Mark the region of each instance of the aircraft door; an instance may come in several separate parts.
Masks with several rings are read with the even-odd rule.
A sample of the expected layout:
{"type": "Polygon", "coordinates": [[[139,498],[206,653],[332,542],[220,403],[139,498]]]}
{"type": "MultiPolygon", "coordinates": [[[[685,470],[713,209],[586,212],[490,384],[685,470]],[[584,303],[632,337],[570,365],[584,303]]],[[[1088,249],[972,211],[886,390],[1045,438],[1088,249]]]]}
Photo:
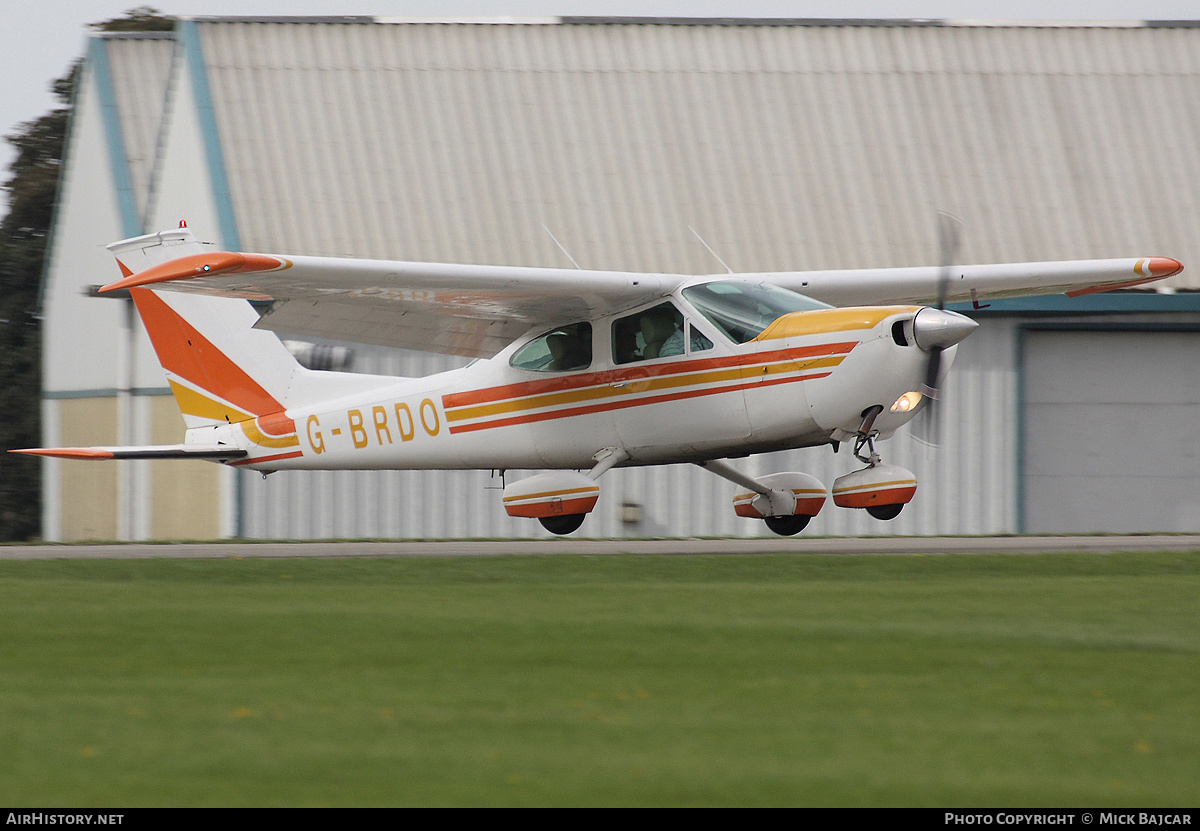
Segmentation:
{"type": "Polygon", "coordinates": [[[812,364],[806,350],[790,338],[773,337],[766,331],[782,318],[828,307],[806,297],[765,284],[758,285],[739,281],[716,281],[684,288],[683,295],[723,337],[734,343],[742,361],[746,415],[756,441],[786,443],[805,435],[815,427],[808,414],[808,403],[804,382],[820,376],[820,371],[810,371],[812,364]]]}
{"type": "Polygon", "coordinates": [[[507,397],[494,405],[504,420],[519,429],[514,438],[531,443],[544,464],[549,467],[590,467],[592,454],[617,443],[610,416],[596,405],[597,389],[604,389],[607,374],[598,370],[592,323],[581,322],[558,327],[535,338],[517,349],[509,361],[510,382],[502,387],[507,397]]]}
{"type": "Polygon", "coordinates": [[[675,304],[666,302],[614,319],[610,327],[612,368],[610,389],[614,424],[621,443],[636,458],[654,456],[654,448],[676,453],[680,448],[707,448],[746,438],[749,432],[738,357],[717,343],[681,313],[675,304]]]}

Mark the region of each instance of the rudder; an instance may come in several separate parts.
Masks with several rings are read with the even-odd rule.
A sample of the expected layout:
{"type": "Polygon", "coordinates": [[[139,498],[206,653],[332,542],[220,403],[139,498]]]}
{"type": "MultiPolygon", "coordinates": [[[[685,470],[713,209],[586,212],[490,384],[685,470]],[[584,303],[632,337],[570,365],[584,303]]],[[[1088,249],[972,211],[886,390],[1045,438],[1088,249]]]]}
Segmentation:
{"type": "Polygon", "coordinates": [[[219,423],[236,423],[254,418],[281,414],[287,405],[286,392],[300,366],[273,333],[252,329],[259,316],[245,300],[134,288],[130,292],[189,429],[219,423]]]}

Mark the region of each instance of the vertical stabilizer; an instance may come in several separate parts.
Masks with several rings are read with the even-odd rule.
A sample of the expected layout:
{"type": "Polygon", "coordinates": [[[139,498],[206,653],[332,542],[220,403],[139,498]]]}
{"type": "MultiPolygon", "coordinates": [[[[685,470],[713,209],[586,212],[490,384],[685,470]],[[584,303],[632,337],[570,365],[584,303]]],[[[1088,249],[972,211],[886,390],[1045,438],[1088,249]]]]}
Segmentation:
{"type": "Polygon", "coordinates": [[[301,367],[273,333],[252,328],[259,316],[245,300],[134,288],[131,294],[189,429],[220,423],[232,424],[263,417],[282,419],[287,405],[286,394],[301,367]]]}
{"type": "Polygon", "coordinates": [[[136,237],[112,243],[107,246],[107,250],[115,257],[123,277],[131,276],[156,265],[186,256],[203,253],[206,247],[196,239],[190,230],[181,224],[180,228],[136,237]]]}
{"type": "MultiPolygon", "coordinates": [[[[264,458],[255,454],[266,450],[269,459],[288,458],[301,455],[295,424],[288,410],[396,383],[396,379],[342,372],[313,371],[302,367],[272,331],[255,328],[261,317],[245,298],[135,287],[129,290],[188,428],[187,444],[228,443],[230,425],[249,442],[235,439],[260,462],[264,458]]],[[[174,261],[211,253],[184,227],[125,240],[108,245],[125,276],[133,276],[174,261]]]]}

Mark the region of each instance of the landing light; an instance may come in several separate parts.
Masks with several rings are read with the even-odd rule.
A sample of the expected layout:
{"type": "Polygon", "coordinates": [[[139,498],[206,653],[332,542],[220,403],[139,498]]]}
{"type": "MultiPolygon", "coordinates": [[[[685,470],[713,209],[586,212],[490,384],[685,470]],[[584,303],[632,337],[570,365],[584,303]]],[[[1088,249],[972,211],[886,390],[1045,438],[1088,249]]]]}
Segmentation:
{"type": "Polygon", "coordinates": [[[890,409],[892,413],[903,413],[913,411],[921,402],[923,397],[922,393],[915,391],[908,391],[895,401],[890,409]]]}

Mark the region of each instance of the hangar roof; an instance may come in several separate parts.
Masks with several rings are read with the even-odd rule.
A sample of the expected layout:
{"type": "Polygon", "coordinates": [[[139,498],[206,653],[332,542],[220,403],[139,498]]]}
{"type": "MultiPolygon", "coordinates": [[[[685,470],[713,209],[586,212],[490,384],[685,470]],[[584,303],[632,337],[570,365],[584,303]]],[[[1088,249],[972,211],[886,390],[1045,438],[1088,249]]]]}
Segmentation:
{"type": "Polygon", "coordinates": [[[137,217],[143,217],[147,208],[146,200],[151,191],[151,181],[159,131],[161,126],[175,42],[169,33],[155,32],[151,33],[113,33],[97,38],[91,56],[93,64],[103,63],[109,76],[111,99],[105,103],[114,109],[107,115],[111,128],[120,131],[137,217]]]}
{"type": "Polygon", "coordinates": [[[229,194],[222,209],[245,250],[569,267],[555,239],[583,267],[697,273],[724,271],[697,235],[733,269],[743,271],[922,264],[936,260],[935,211],[950,210],[967,224],[961,258],[969,262],[1164,255],[1197,265],[1170,282],[1176,288],[1200,288],[1200,226],[1194,221],[1200,189],[1200,146],[1193,140],[1200,101],[1200,30],[1176,24],[987,26],[941,22],[687,21],[564,19],[529,25],[394,23],[360,18],[196,18],[180,23],[178,42],[203,71],[212,111],[201,115],[215,136],[229,194]]]}

